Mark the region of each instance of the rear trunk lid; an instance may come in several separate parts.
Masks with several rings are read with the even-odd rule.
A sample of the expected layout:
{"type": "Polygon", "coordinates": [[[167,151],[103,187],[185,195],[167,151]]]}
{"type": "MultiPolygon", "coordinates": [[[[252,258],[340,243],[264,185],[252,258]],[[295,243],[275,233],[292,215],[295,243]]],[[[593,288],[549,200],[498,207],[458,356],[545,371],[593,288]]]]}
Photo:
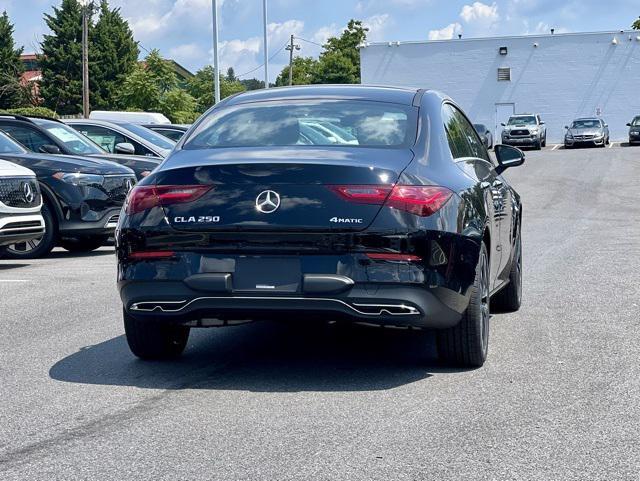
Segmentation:
{"type": "Polygon", "coordinates": [[[361,186],[390,186],[396,183],[400,174],[414,157],[411,150],[346,147],[316,148],[312,147],[288,148],[240,148],[207,150],[184,150],[174,153],[157,175],[154,183],[170,185],[212,185],[211,189],[195,201],[164,206],[168,221],[175,229],[187,231],[279,231],[344,232],[364,230],[369,226],[382,206],[354,202],[338,194],[332,186],[356,185],[361,186]]]}

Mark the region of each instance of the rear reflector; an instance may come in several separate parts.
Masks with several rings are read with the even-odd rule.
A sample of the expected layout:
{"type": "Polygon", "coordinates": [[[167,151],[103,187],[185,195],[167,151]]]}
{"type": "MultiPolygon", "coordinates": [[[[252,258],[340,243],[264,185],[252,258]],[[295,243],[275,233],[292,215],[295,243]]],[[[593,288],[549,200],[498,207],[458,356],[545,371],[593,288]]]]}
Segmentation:
{"type": "Polygon", "coordinates": [[[408,212],[423,217],[429,216],[438,211],[451,197],[453,193],[448,188],[437,186],[413,186],[399,185],[393,186],[359,185],[336,185],[328,187],[349,202],[379,205],[385,204],[390,207],[408,212]]]}
{"type": "Polygon", "coordinates": [[[366,253],[367,257],[372,260],[387,261],[414,262],[422,261],[422,257],[415,255],[395,253],[366,253]]]}
{"type": "Polygon", "coordinates": [[[209,185],[138,185],[132,189],[127,199],[125,210],[127,214],[134,214],[154,207],[194,201],[199,198],[213,187],[209,185]]]}
{"type": "Polygon", "coordinates": [[[132,252],[129,256],[130,259],[138,260],[142,260],[165,259],[171,258],[175,256],[175,252],[171,251],[141,251],[139,252],[132,252]]]}

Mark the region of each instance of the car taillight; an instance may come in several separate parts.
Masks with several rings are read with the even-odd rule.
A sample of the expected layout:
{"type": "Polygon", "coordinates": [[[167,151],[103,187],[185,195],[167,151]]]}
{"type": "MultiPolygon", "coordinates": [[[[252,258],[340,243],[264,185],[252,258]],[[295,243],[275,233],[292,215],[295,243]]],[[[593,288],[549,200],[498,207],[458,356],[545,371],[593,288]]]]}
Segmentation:
{"type": "Polygon", "coordinates": [[[453,193],[447,188],[436,186],[410,186],[396,185],[393,189],[386,202],[388,206],[409,212],[416,215],[425,217],[433,214],[439,210],[451,197],[453,193]]]}
{"type": "Polygon", "coordinates": [[[366,253],[365,255],[372,260],[384,261],[407,262],[417,262],[422,260],[422,257],[416,255],[396,253],[366,253]]]}
{"type": "Polygon", "coordinates": [[[129,253],[129,259],[140,260],[148,260],[169,259],[175,256],[175,253],[172,251],[140,251],[136,252],[129,253]]]}
{"type": "Polygon", "coordinates": [[[385,204],[390,207],[405,211],[420,216],[429,216],[438,211],[452,196],[453,192],[444,187],[436,186],[409,186],[405,185],[387,186],[363,185],[334,185],[328,187],[349,202],[379,205],[385,204]]]}
{"type": "Polygon", "coordinates": [[[158,206],[164,206],[179,203],[184,203],[193,201],[199,198],[213,187],[209,185],[138,185],[132,189],[127,199],[125,210],[126,214],[134,214],[158,206]]]}

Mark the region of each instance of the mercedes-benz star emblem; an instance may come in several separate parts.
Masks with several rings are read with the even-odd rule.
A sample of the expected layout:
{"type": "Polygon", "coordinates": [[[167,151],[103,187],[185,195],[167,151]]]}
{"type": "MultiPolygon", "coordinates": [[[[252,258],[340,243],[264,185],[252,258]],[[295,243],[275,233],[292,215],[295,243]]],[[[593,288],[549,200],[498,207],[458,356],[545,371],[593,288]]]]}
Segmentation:
{"type": "Polygon", "coordinates": [[[262,192],[257,196],[256,201],[256,207],[258,211],[266,214],[271,213],[275,211],[279,208],[281,200],[279,194],[276,192],[271,190],[267,190],[262,192]]]}
{"type": "Polygon", "coordinates": [[[27,204],[29,204],[33,202],[35,198],[36,195],[32,187],[30,182],[24,182],[22,186],[22,187],[24,198],[27,204]]]}

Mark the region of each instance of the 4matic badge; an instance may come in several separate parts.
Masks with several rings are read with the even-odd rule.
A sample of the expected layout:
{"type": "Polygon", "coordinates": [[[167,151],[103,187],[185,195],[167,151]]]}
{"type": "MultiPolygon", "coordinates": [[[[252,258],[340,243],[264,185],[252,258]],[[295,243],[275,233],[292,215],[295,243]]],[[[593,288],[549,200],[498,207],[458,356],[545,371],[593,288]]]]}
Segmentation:
{"type": "Polygon", "coordinates": [[[329,221],[329,222],[334,223],[355,224],[362,224],[364,219],[360,218],[346,218],[332,217],[329,221]]]}

